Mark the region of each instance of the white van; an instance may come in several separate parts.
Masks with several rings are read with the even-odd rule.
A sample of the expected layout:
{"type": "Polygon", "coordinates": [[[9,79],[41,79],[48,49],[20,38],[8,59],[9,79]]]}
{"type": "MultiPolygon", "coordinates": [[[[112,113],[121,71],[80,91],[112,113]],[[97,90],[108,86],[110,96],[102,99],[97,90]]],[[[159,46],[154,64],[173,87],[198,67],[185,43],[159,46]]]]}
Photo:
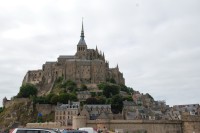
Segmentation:
{"type": "Polygon", "coordinates": [[[81,127],[83,128],[79,128],[79,130],[86,131],[89,133],[98,133],[91,127],[81,127]]]}

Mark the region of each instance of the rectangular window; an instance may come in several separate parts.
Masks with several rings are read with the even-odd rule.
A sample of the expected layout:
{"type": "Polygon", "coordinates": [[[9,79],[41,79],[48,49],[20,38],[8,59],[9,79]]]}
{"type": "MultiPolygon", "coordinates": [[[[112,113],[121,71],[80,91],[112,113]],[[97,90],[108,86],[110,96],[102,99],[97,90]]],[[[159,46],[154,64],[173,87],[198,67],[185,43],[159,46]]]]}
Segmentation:
{"type": "Polygon", "coordinates": [[[39,131],[35,130],[27,130],[26,133],[39,133],[39,131]]]}
{"type": "Polygon", "coordinates": [[[15,133],[26,133],[25,130],[19,130],[15,133]]]}

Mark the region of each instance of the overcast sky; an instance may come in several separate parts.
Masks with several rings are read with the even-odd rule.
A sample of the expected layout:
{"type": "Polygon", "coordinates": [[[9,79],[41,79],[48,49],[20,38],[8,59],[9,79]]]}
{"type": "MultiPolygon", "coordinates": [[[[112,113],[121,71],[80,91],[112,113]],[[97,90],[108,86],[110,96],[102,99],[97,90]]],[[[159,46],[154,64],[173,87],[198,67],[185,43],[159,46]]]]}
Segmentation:
{"type": "Polygon", "coordinates": [[[28,70],[34,70],[41,69],[43,64],[47,61],[56,61],[59,55],[74,55],[76,51],[76,46],[80,38],[82,16],[84,19],[85,38],[88,48],[95,49],[97,44],[98,49],[103,51],[107,60],[109,61],[111,67],[115,67],[118,63],[120,71],[124,74],[126,85],[143,93],[149,93],[157,100],[165,100],[168,105],[200,103],[200,7],[200,0],[30,0],[0,0],[0,103],[0,107],[4,97],[10,98],[18,93],[24,76],[28,70]]]}

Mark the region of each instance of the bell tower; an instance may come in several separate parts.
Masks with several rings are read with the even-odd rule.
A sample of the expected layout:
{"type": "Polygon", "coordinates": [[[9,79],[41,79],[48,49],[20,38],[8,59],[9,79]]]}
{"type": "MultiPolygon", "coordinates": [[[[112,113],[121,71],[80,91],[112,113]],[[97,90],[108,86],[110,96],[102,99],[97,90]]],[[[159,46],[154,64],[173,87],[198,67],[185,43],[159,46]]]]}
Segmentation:
{"type": "Polygon", "coordinates": [[[77,45],[77,51],[76,56],[78,56],[80,58],[86,58],[87,48],[86,41],[85,43],[84,36],[85,38],[84,33],[83,20],[82,21],[82,27],[80,39],[77,45]]]}
{"type": "Polygon", "coordinates": [[[84,39],[85,35],[84,37],[84,31],[83,22],[82,20],[82,25],[81,36],[79,37],[81,37],[79,42],[77,46],[77,53],[79,51],[83,51],[87,50],[87,46],[85,40],[84,39]]]}

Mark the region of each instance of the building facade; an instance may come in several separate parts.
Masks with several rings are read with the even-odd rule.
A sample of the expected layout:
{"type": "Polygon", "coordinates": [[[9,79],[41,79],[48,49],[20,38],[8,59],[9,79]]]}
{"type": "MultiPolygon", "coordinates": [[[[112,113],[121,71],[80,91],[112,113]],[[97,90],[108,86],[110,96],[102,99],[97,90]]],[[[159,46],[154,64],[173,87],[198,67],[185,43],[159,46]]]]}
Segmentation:
{"type": "Polygon", "coordinates": [[[80,103],[78,102],[70,102],[67,104],[58,104],[55,109],[55,122],[59,122],[61,125],[62,126],[72,125],[72,120],[73,116],[75,116],[79,114],[80,110],[80,103]]]}

